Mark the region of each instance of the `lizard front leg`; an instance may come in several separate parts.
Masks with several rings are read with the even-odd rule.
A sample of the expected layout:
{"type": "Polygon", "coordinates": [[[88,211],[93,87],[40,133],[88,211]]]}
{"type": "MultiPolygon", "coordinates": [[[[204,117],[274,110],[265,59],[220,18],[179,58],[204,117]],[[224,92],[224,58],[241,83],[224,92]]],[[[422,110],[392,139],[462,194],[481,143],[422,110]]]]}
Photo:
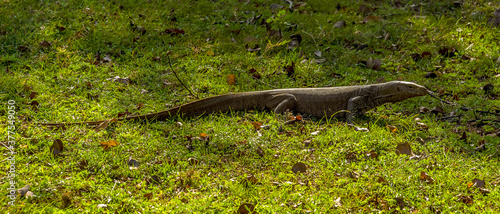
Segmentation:
{"type": "Polygon", "coordinates": [[[277,94],[269,97],[266,101],[266,107],[270,109],[275,113],[277,114],[285,112],[287,110],[293,110],[295,107],[297,102],[296,97],[292,94],[277,94]]]}
{"type": "Polygon", "coordinates": [[[346,118],[347,123],[348,125],[352,125],[352,119],[355,117],[362,115],[367,111],[377,106],[375,102],[371,97],[367,96],[357,96],[350,99],[349,100],[347,105],[347,109],[349,112],[346,118]]]}

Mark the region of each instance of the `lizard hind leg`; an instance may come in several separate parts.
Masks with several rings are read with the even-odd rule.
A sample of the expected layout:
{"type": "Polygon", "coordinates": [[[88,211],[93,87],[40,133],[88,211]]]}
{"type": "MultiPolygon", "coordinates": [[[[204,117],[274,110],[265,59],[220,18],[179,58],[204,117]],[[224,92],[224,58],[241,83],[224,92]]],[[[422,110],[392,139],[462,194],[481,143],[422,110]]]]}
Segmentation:
{"type": "Polygon", "coordinates": [[[350,98],[348,102],[347,109],[350,113],[348,113],[346,120],[347,124],[351,125],[353,124],[353,120],[354,118],[362,115],[367,111],[375,107],[374,100],[367,96],[357,96],[357,97],[350,98]]]}
{"type": "Polygon", "coordinates": [[[287,110],[293,110],[295,107],[297,102],[296,97],[292,94],[288,94],[284,93],[286,94],[279,94],[273,95],[266,100],[266,107],[270,109],[275,113],[277,114],[285,112],[287,110]]]}

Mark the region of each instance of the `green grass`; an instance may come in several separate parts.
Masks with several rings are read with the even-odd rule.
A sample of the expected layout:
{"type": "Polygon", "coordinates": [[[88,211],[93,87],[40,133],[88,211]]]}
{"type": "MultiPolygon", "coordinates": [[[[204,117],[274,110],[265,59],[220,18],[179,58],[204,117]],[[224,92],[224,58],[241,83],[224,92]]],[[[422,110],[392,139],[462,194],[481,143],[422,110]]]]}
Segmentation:
{"type": "MultiPolygon", "coordinates": [[[[293,13],[283,1],[89,1],[60,1],[56,3],[5,0],[0,3],[0,70],[1,128],[6,144],[8,127],[8,100],[15,100],[17,116],[15,135],[16,189],[28,184],[35,197],[19,197],[8,207],[9,161],[3,161],[0,184],[4,196],[0,200],[9,213],[162,213],[234,213],[242,203],[252,204],[258,213],[358,213],[362,212],[445,213],[493,213],[499,209],[500,157],[499,123],[500,71],[500,28],[491,26],[488,21],[500,4],[493,1],[468,0],[459,8],[451,1],[402,1],[402,9],[387,1],[338,1],[312,0],[295,7],[293,13]],[[355,85],[395,80],[413,81],[439,93],[442,99],[455,101],[457,106],[446,105],[430,97],[421,97],[394,104],[381,106],[355,121],[356,125],[369,128],[370,132],[358,132],[335,119],[317,118],[301,123],[282,125],[289,117],[265,112],[251,111],[209,115],[197,118],[177,118],[162,122],[118,122],[101,131],[83,126],[70,127],[64,130],[37,126],[32,122],[71,122],[110,119],[125,111],[137,114],[151,113],[196,100],[177,80],[168,65],[167,56],[171,58],[174,68],[184,82],[201,98],[227,93],[281,88],[355,85]],[[408,142],[419,160],[396,154],[396,146],[408,142]],[[283,40],[269,37],[262,20],[272,21],[269,28],[281,30],[283,40]],[[60,155],[53,155],[50,148],[56,138],[62,140],[65,149],[60,155]],[[364,62],[371,58],[382,60],[381,70],[367,69],[364,62]],[[290,50],[286,47],[295,33],[303,37],[300,46],[290,50]],[[431,109],[437,106],[444,108],[444,114],[419,113],[420,106],[431,109]],[[298,162],[307,164],[307,172],[294,174],[291,167],[298,162]],[[447,57],[438,53],[444,47],[456,49],[457,57],[447,57]],[[120,145],[105,150],[99,144],[111,140],[118,141],[120,145]],[[140,162],[138,169],[130,169],[127,163],[130,157],[140,162]],[[469,185],[475,178],[487,183],[482,189],[469,185]],[[284,67],[295,63],[293,78],[288,77],[284,67]],[[414,61],[411,54],[429,52],[430,56],[414,61]],[[270,127],[257,131],[251,124],[254,120],[270,127]],[[130,79],[129,85],[111,81],[116,76],[130,79]],[[182,29],[184,34],[174,35],[165,33],[166,29],[182,29]],[[384,19],[362,23],[363,18],[371,15],[384,19]],[[442,121],[440,117],[453,113],[462,117],[442,121]],[[233,74],[236,78],[236,85],[228,85],[227,76],[233,74]],[[255,81],[250,71],[253,67],[262,77],[255,81]],[[433,178],[432,184],[421,178],[421,171],[433,178]],[[262,48],[257,52],[248,52],[245,45],[262,48]],[[271,10],[272,3],[283,4],[284,9],[271,10]],[[343,19],[345,27],[335,29],[334,24],[343,19]],[[495,86],[489,94],[482,89],[488,84],[495,86]],[[429,128],[421,128],[414,119],[418,118],[429,128]],[[437,78],[425,78],[428,72],[435,72],[437,78]],[[363,12],[361,4],[376,10],[363,12]],[[485,142],[485,150],[475,149],[485,142]],[[112,62],[101,62],[108,55],[112,62]],[[34,100],[40,104],[36,108],[31,105],[34,100]],[[210,139],[199,138],[205,132],[210,139]],[[98,208],[98,204],[106,204],[108,208],[98,208]],[[313,53],[320,50],[321,58],[313,53]],[[51,45],[43,48],[43,41],[51,45]]],[[[10,157],[7,147],[1,147],[4,158],[10,157]]]]}

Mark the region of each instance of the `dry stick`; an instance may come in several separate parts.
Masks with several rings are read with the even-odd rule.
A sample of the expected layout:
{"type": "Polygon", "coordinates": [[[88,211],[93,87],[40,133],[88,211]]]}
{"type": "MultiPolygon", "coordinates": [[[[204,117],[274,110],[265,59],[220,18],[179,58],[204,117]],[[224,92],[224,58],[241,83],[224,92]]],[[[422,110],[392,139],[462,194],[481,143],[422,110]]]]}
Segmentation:
{"type": "Polygon", "coordinates": [[[169,56],[167,55],[168,60],[170,69],[171,69],[177,79],[182,85],[190,94],[198,99],[200,98],[192,92],[181,80],[176,73],[172,66],[171,61],[169,56]]]}

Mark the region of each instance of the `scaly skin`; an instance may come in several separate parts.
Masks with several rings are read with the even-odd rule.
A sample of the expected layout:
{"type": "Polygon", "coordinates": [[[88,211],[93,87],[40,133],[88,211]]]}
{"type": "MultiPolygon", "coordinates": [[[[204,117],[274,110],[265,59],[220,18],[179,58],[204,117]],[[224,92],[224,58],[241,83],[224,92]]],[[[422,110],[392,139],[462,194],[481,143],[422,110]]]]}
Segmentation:
{"type": "MultiPolygon", "coordinates": [[[[211,97],[191,102],[160,112],[117,119],[117,121],[132,120],[136,121],[147,120],[152,121],[165,120],[174,116],[191,117],[195,117],[205,114],[234,111],[239,111],[255,109],[260,110],[271,110],[276,113],[282,113],[288,109],[298,113],[319,118],[333,116],[346,119],[349,124],[352,123],[352,118],[376,107],[386,103],[393,103],[419,96],[430,95],[430,91],[423,86],[414,83],[401,81],[392,81],[384,83],[368,85],[316,88],[299,88],[281,89],[247,92],[228,94],[211,97]]],[[[53,126],[80,125],[78,124],[97,125],[110,120],[103,120],[101,121],[94,121],[70,123],[38,123],[42,125],[53,126]]]]}

